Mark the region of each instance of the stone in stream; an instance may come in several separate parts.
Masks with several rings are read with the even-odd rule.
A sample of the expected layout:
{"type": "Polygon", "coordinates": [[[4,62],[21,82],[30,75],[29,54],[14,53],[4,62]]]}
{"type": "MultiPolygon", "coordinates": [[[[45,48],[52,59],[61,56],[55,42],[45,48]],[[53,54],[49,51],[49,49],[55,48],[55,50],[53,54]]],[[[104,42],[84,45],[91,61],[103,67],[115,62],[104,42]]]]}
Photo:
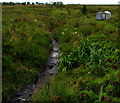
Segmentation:
{"type": "Polygon", "coordinates": [[[55,73],[51,72],[48,74],[52,75],[55,73]]]}
{"type": "Polygon", "coordinates": [[[21,101],[25,101],[25,99],[21,97],[18,97],[18,100],[21,101]]]}
{"type": "Polygon", "coordinates": [[[50,69],[52,69],[54,66],[54,64],[49,64],[48,67],[50,69]]]}
{"type": "Polygon", "coordinates": [[[35,88],[35,85],[33,85],[33,88],[35,88]]]}
{"type": "Polygon", "coordinates": [[[52,53],[51,57],[56,58],[58,57],[58,53],[56,52],[52,52],[52,53]]]}
{"type": "Polygon", "coordinates": [[[54,58],[50,58],[48,62],[48,65],[56,65],[58,63],[58,59],[54,58]]]}
{"type": "Polygon", "coordinates": [[[56,67],[55,65],[53,68],[48,70],[47,73],[51,75],[57,74],[56,67]]]}
{"type": "Polygon", "coordinates": [[[55,39],[52,43],[54,45],[58,44],[57,43],[55,39]]]}
{"type": "Polygon", "coordinates": [[[57,72],[56,67],[57,69],[58,65],[54,65],[53,69],[56,73],[57,72]]]}
{"type": "Polygon", "coordinates": [[[52,75],[57,74],[57,72],[51,72],[48,74],[52,75]]]}
{"type": "Polygon", "coordinates": [[[26,94],[28,91],[23,92],[26,94]]]}
{"type": "Polygon", "coordinates": [[[58,47],[53,47],[53,51],[58,52],[58,47]]]}

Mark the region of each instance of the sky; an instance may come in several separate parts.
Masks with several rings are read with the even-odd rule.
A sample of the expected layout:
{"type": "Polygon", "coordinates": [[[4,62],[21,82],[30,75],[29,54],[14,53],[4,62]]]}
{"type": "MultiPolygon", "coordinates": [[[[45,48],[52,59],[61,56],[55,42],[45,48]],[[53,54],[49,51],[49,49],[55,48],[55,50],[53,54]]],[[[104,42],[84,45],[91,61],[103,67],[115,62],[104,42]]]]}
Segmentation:
{"type": "Polygon", "coordinates": [[[61,1],[65,4],[118,4],[118,1],[120,1],[120,0],[4,0],[0,0],[0,2],[34,2],[47,3],[45,2],[49,3],[52,2],[61,1]]]}

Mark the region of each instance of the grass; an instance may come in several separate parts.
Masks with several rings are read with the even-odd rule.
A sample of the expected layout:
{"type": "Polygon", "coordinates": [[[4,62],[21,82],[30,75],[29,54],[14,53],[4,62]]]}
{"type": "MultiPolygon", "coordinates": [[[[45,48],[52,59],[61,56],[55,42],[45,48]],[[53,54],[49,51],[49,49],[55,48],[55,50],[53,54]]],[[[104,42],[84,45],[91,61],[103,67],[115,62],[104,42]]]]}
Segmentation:
{"type": "Polygon", "coordinates": [[[54,83],[47,82],[46,85],[43,90],[39,91],[41,92],[39,93],[35,96],[34,97],[34,101],[54,101],[54,102],[59,100],[59,101],[63,100],[61,101],[66,101],[66,99],[68,95],[72,95],[72,90],[70,88],[66,88],[67,84],[64,84],[64,82],[60,82],[60,83],[56,80],[54,80],[54,83]],[[59,88],[58,86],[59,84],[59,88]],[[39,98],[40,97],[42,98],[39,98]]]}
{"type": "MultiPolygon", "coordinates": [[[[7,43],[8,52],[4,45],[3,47],[3,59],[7,60],[3,62],[3,66],[14,68],[4,71],[3,76],[10,76],[6,78],[17,78],[17,73],[11,72],[17,68],[24,68],[29,71],[25,80],[31,80],[30,77],[35,76],[40,72],[37,68],[41,68],[46,61],[48,56],[44,54],[49,54],[51,47],[50,43],[50,39],[49,32],[53,32],[52,36],[58,40],[60,52],[59,56],[59,60],[58,75],[54,76],[51,80],[48,80],[44,88],[39,90],[38,92],[33,95],[33,99],[30,101],[42,101],[61,102],[61,101],[70,103],[74,101],[77,102],[91,102],[89,103],[98,102],[120,102],[119,91],[120,93],[120,89],[119,78],[120,80],[119,55],[120,51],[119,46],[119,41],[118,28],[119,24],[118,15],[118,6],[98,6],[86,5],[87,9],[86,14],[82,12],[83,5],[65,5],[63,8],[54,6],[52,7],[46,5],[42,6],[30,6],[21,6],[24,10],[22,10],[16,6],[7,6],[3,7],[3,16],[7,17],[6,15],[11,12],[9,8],[16,10],[10,18],[16,18],[11,21],[17,25],[10,26],[13,31],[7,33],[12,35],[6,36],[6,28],[9,28],[7,20],[9,19],[4,17],[3,36],[3,45],[7,43]],[[103,11],[105,10],[111,11],[112,15],[112,19],[98,21],[95,17],[96,12],[103,11]],[[14,15],[18,12],[24,14],[24,18],[14,15]],[[12,57],[7,54],[7,53],[11,54],[12,57]],[[15,34],[22,34],[20,36],[15,34]],[[22,37],[20,40],[17,38],[22,37]],[[11,74],[14,73],[15,77],[11,74]],[[18,29],[13,30],[17,27],[18,29]],[[27,44],[24,46],[22,45],[27,44]]],[[[8,93],[13,90],[13,86],[17,90],[14,80],[9,89],[7,83],[8,79],[4,81],[3,91],[5,97],[7,98],[12,94],[8,93]]],[[[26,74],[22,69],[18,69],[20,73],[19,77],[24,77],[26,74]]],[[[19,87],[23,87],[22,83],[28,83],[22,79],[21,84],[17,82],[19,87]]]]}
{"type": "Polygon", "coordinates": [[[37,15],[36,15],[38,11],[35,9],[33,10],[28,7],[27,10],[24,6],[20,8],[16,6],[14,7],[3,6],[3,12],[2,10],[3,16],[3,21],[2,19],[3,25],[3,32],[2,30],[3,36],[3,45],[2,43],[3,51],[3,58],[2,56],[3,62],[3,86],[2,90],[3,94],[3,100],[10,100],[11,96],[12,96],[25,85],[36,79],[38,75],[43,69],[46,64],[48,58],[51,51],[52,45],[49,29],[45,25],[47,24],[41,20],[45,18],[44,17],[40,18],[38,18],[39,14],[37,15]]]}

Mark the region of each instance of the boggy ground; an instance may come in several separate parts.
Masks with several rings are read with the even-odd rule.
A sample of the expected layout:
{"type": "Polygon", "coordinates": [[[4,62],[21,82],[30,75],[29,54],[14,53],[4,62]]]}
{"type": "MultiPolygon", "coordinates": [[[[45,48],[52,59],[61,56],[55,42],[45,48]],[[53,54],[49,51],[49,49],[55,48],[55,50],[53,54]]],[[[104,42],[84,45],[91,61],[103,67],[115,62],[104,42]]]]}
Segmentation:
{"type": "MultiPolygon", "coordinates": [[[[21,8],[17,6],[7,6],[3,7],[3,17],[4,15],[3,24],[3,48],[6,48],[6,43],[10,45],[9,47],[15,49],[9,49],[5,53],[6,49],[3,49],[3,58],[7,58],[9,59],[4,59],[3,68],[8,68],[6,63],[10,63],[11,68],[15,65],[20,68],[19,63],[23,64],[27,66],[29,72],[30,70],[30,63],[34,64],[41,60],[37,65],[33,66],[39,68],[44,64],[42,60],[45,55],[47,61],[48,57],[45,52],[47,50],[50,52],[52,47],[50,44],[51,40],[47,38],[49,38],[49,32],[54,31],[52,36],[58,40],[59,44],[60,53],[59,54],[59,61],[58,74],[51,79],[47,82],[45,87],[34,94],[31,101],[49,101],[60,102],[58,101],[67,102],[71,102],[73,101],[78,102],[82,101],[83,102],[110,102],[110,101],[119,102],[120,100],[119,94],[120,90],[120,86],[119,82],[120,78],[120,70],[119,66],[120,62],[119,58],[120,48],[120,41],[118,33],[118,28],[120,24],[118,18],[118,10],[119,10],[118,6],[85,6],[87,7],[86,11],[81,5],[68,5],[60,7],[56,6],[42,5],[44,6],[20,6],[21,8]],[[36,62],[34,62],[28,58],[25,60],[18,58],[19,60],[17,62],[13,61],[14,55],[19,54],[20,50],[26,51],[29,46],[28,52],[25,52],[27,56],[31,50],[35,50],[33,48],[37,51],[30,53],[35,55],[32,56],[36,62]],[[104,20],[98,21],[95,17],[97,12],[106,10],[112,12],[112,18],[108,20],[104,20]],[[35,44],[40,40],[41,45],[47,49],[45,51],[39,52],[38,45],[35,44]],[[12,24],[11,28],[13,33],[9,32],[12,35],[8,36],[6,33],[9,27],[7,23],[12,24]],[[13,12],[13,16],[11,15],[14,20],[10,23],[6,15],[13,12]],[[28,46],[23,46],[30,38],[31,44],[28,46]],[[20,14],[24,14],[24,16],[15,16],[16,13],[20,14]],[[19,43],[21,48],[18,51],[18,47],[17,43],[19,43]],[[18,35],[19,34],[27,34],[23,37],[18,35]],[[22,41],[26,37],[30,37],[25,39],[23,44],[22,41]],[[36,58],[36,54],[41,55],[36,58]],[[12,25],[15,23],[20,25],[12,25]],[[15,54],[12,52],[16,50],[15,54]],[[10,57],[6,54],[9,53],[10,57]],[[26,35],[30,33],[32,35],[26,35]],[[41,35],[43,38],[41,41],[41,35]],[[23,18],[21,19],[16,19],[17,18],[23,18]],[[20,32],[23,30],[23,33],[20,32]],[[85,12],[82,11],[85,10],[85,12]],[[16,41],[19,40],[19,42],[16,41]]],[[[24,83],[29,83],[25,81],[32,79],[25,77],[25,73],[19,73],[19,76],[16,76],[16,80],[13,79],[13,69],[6,69],[3,72],[3,97],[9,99],[11,95],[10,91],[17,90],[17,86],[19,86],[19,90],[23,85],[23,80],[25,80],[24,83]],[[21,78],[23,79],[20,83],[18,79],[21,78]],[[6,81],[9,81],[12,80],[12,83],[6,81]]],[[[28,71],[28,73],[32,77],[35,72],[31,72],[31,75],[28,71]]],[[[21,71],[22,69],[15,68],[14,71],[17,70],[21,71]]],[[[36,76],[39,74],[38,72],[34,75],[36,76]]]]}

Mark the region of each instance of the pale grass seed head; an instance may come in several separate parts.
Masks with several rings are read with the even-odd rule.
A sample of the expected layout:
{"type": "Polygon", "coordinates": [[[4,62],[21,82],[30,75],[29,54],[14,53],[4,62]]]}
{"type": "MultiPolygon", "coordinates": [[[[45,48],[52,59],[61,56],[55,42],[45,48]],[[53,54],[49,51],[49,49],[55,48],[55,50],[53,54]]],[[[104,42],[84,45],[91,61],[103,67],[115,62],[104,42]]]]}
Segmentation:
{"type": "Polygon", "coordinates": [[[74,33],[77,34],[77,32],[74,33]]]}
{"type": "Polygon", "coordinates": [[[63,34],[64,36],[64,32],[60,32],[63,34]]]}
{"type": "Polygon", "coordinates": [[[35,23],[37,20],[38,19],[35,19],[35,23]]]}

